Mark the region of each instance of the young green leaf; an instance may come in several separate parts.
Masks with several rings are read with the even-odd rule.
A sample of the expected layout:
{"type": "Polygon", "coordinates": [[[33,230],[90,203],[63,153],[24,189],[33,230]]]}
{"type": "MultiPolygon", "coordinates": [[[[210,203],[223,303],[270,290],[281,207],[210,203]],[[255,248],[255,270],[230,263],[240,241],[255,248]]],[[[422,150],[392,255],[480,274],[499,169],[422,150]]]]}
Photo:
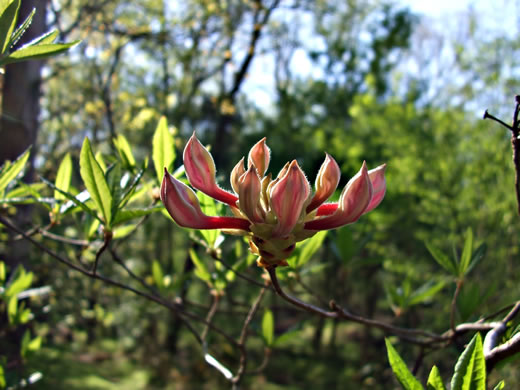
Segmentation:
{"type": "Polygon", "coordinates": [[[189,250],[190,257],[195,266],[195,270],[194,272],[195,276],[208,283],[209,284],[211,284],[211,275],[208,269],[204,263],[193,249],[189,250]]]}
{"type": "Polygon", "coordinates": [[[2,261],[0,261],[0,282],[4,283],[6,276],[6,267],[4,262],[2,261]]]}
{"type": "Polygon", "coordinates": [[[503,380],[501,381],[495,386],[493,390],[503,390],[505,387],[505,383],[503,380]]]}
{"type": "Polygon", "coordinates": [[[274,317],[272,311],[268,309],[266,309],[263,316],[262,321],[262,335],[265,342],[267,346],[272,346],[274,338],[274,317]]]}
{"type": "Polygon", "coordinates": [[[482,260],[486,253],[487,249],[487,244],[483,243],[473,252],[470,263],[466,271],[466,274],[469,274],[480,261],[482,260]]]}
{"type": "Polygon", "coordinates": [[[318,250],[322,245],[324,239],[328,232],[329,231],[325,230],[317,233],[311,238],[306,240],[297,246],[296,256],[292,257],[288,261],[289,265],[293,268],[297,268],[302,266],[307,263],[318,250]]]}
{"type": "Polygon", "coordinates": [[[446,390],[438,369],[437,366],[434,365],[429,375],[427,383],[427,390],[446,390]]]}
{"type": "Polygon", "coordinates": [[[152,156],[158,180],[160,184],[163,178],[165,166],[170,172],[173,167],[173,163],[175,159],[174,139],[168,129],[166,117],[163,116],[159,121],[153,139],[153,149],[152,156]]]}
{"type": "Polygon", "coordinates": [[[467,228],[466,237],[464,246],[463,250],[458,267],[458,275],[460,279],[465,275],[470,263],[472,257],[473,245],[473,233],[471,228],[467,228]]]}
{"type": "MultiPolygon", "coordinates": [[[[67,153],[60,164],[58,169],[56,178],[55,182],[55,186],[65,192],[68,192],[70,187],[72,172],[72,162],[71,158],[70,153],[67,153]]],[[[67,198],[60,192],[56,190],[54,192],[54,198],[57,200],[64,200],[67,198]]]]}
{"type": "Polygon", "coordinates": [[[112,197],[111,210],[112,219],[116,218],[118,213],[121,196],[122,193],[121,182],[122,175],[121,170],[121,165],[117,162],[112,164],[109,169],[105,172],[105,176],[110,193],[112,197]]]}
{"type": "MultiPolygon", "coordinates": [[[[199,200],[202,212],[207,215],[214,216],[218,215],[217,205],[214,199],[206,195],[200,191],[198,191],[197,196],[199,200]]],[[[199,230],[199,232],[202,236],[210,248],[214,247],[218,237],[221,235],[220,230],[216,229],[211,229],[207,230],[199,230]]]]}
{"type": "Polygon", "coordinates": [[[26,45],[10,54],[9,56],[2,60],[1,64],[5,65],[22,61],[40,59],[55,55],[66,51],[80,42],[79,40],[70,43],[50,44],[26,45]]]}
{"type": "Polygon", "coordinates": [[[0,171],[0,194],[3,196],[5,190],[11,181],[13,181],[24,168],[29,158],[30,154],[30,148],[29,148],[12,163],[5,163],[0,171]]]}
{"type": "Polygon", "coordinates": [[[430,243],[426,242],[426,246],[428,250],[437,263],[442,266],[442,267],[453,275],[458,277],[458,270],[457,265],[450,257],[445,254],[439,249],[430,243]]]}
{"type": "Polygon", "coordinates": [[[426,283],[411,293],[408,298],[407,304],[410,306],[416,305],[432,299],[445,285],[444,281],[436,282],[432,280],[426,283]]]}
{"type": "Polygon", "coordinates": [[[31,24],[36,11],[34,7],[21,25],[13,32],[10,38],[6,48],[6,51],[1,54],[5,54],[4,55],[9,52],[9,49],[13,47],[23,35],[27,30],[31,24]]]}
{"type": "Polygon", "coordinates": [[[92,151],[88,138],[85,138],[80,155],[80,174],[89,193],[96,206],[97,210],[100,211],[103,216],[104,223],[109,226],[111,225],[112,216],[112,212],[111,208],[112,204],[112,195],[110,191],[102,169],[96,160],[92,151]]]}
{"type": "Polygon", "coordinates": [[[125,137],[120,133],[113,141],[120,156],[123,162],[124,166],[132,170],[136,166],[136,162],[131,149],[130,145],[125,137]]]}
{"type": "Polygon", "coordinates": [[[56,28],[47,32],[31,41],[31,44],[47,44],[54,43],[59,34],[59,32],[56,28]]]}
{"type": "Polygon", "coordinates": [[[482,340],[478,332],[472,339],[464,351],[460,356],[456,364],[454,374],[451,383],[451,389],[456,390],[486,390],[486,373],[485,360],[483,352],[482,340]]]}
{"type": "Polygon", "coordinates": [[[112,225],[115,226],[120,224],[125,223],[133,219],[142,217],[146,215],[152,214],[152,213],[161,211],[164,208],[161,206],[153,206],[155,207],[143,208],[127,209],[118,211],[113,221],[112,225]]]}
{"type": "Polygon", "coordinates": [[[0,3],[0,54],[3,54],[8,48],[11,37],[17,21],[18,13],[21,2],[20,0],[7,1],[5,0],[0,3]]]}
{"type": "Polygon", "coordinates": [[[389,340],[385,339],[386,346],[387,350],[388,358],[393,371],[399,382],[405,390],[420,390],[424,389],[420,382],[417,380],[409,370],[404,362],[398,353],[393,347],[389,340]]]}
{"type": "Polygon", "coordinates": [[[152,274],[154,281],[156,285],[159,289],[163,289],[164,287],[164,274],[162,268],[160,264],[157,260],[154,260],[152,264],[152,274]]]}

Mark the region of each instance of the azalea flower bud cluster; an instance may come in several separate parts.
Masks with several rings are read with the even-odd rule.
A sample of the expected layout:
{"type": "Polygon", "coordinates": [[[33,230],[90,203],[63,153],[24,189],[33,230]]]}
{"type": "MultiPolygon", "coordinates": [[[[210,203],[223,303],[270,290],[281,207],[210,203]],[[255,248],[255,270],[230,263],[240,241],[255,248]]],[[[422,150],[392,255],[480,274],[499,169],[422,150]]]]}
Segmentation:
{"type": "Polygon", "coordinates": [[[161,188],[161,198],[170,215],[179,226],[196,229],[222,229],[229,233],[248,235],[251,251],[259,256],[258,265],[265,267],[287,265],[286,260],[294,250],[296,243],[312,236],[321,230],[332,229],[355,222],[364,214],[376,208],[385,196],[386,186],[384,173],[386,164],[369,171],[364,163],[359,171],[345,186],[337,203],[325,203],[337,188],[341,173],[335,160],[327,154],[316,178],[314,194],[305,175],[295,160],[286,164],[274,179],[267,171],[270,160],[270,153],[265,137],[252,147],[247,158],[247,170],[243,157],[232,170],[230,180],[233,193],[220,188],[216,182],[216,169],[212,156],[193,133],[185,148],[183,156],[186,175],[192,187],[229,206],[232,216],[207,216],[202,211],[197,197],[192,189],[168,173],[166,169],[161,188]]]}

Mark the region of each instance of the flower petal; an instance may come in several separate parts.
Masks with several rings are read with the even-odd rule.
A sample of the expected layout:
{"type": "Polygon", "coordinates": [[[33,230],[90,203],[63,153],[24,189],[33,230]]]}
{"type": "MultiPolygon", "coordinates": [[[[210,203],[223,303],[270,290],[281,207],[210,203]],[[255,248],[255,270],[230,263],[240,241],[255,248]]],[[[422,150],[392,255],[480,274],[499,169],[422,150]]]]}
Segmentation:
{"type": "Polygon", "coordinates": [[[238,195],[239,193],[239,208],[249,219],[251,221],[255,223],[262,223],[263,219],[260,213],[259,203],[261,194],[262,185],[254,165],[251,165],[247,171],[240,177],[239,182],[238,195]]]}
{"type": "Polygon", "coordinates": [[[282,237],[290,233],[298,221],[304,206],[310,194],[310,186],[304,174],[294,159],[284,173],[286,174],[269,189],[270,206],[278,220],[278,224],[273,233],[275,236],[282,237]]]}
{"type": "Polygon", "coordinates": [[[371,201],[373,192],[372,184],[369,177],[365,161],[359,172],[348,182],[341,195],[338,204],[338,208],[334,214],[322,218],[307,222],[304,227],[309,230],[318,230],[331,229],[355,222],[364,213],[371,201]]]}
{"type": "Polygon", "coordinates": [[[366,213],[372,210],[378,206],[384,198],[386,190],[386,181],[385,176],[386,164],[382,165],[369,171],[368,172],[372,184],[373,190],[373,194],[370,203],[364,213],[366,213]]]}
{"type": "Polygon", "coordinates": [[[244,159],[242,156],[242,159],[236,164],[231,173],[230,178],[230,182],[232,187],[234,191],[238,194],[239,190],[239,179],[245,172],[244,163],[244,159]]]}
{"type": "Polygon", "coordinates": [[[266,138],[264,138],[255,144],[250,150],[248,157],[248,168],[254,165],[260,178],[262,178],[267,170],[270,160],[270,151],[265,142],[266,138]]]}
{"type": "Polygon", "coordinates": [[[194,132],[184,150],[183,157],[186,174],[191,185],[195,188],[214,198],[215,199],[228,204],[234,206],[238,198],[234,195],[218,187],[216,180],[216,168],[212,156],[196,137],[194,132]]]}
{"type": "Polygon", "coordinates": [[[239,229],[249,231],[250,222],[244,219],[229,217],[211,217],[204,214],[201,209],[198,199],[193,190],[169,174],[165,167],[165,172],[161,186],[161,199],[171,217],[179,226],[197,229],[239,229]]]}
{"type": "Polygon", "coordinates": [[[307,206],[306,211],[308,213],[315,209],[328,199],[333,194],[337,187],[340,179],[341,173],[340,169],[337,163],[327,152],[325,160],[321,166],[317,176],[315,184],[316,192],[309,205],[307,206]]]}

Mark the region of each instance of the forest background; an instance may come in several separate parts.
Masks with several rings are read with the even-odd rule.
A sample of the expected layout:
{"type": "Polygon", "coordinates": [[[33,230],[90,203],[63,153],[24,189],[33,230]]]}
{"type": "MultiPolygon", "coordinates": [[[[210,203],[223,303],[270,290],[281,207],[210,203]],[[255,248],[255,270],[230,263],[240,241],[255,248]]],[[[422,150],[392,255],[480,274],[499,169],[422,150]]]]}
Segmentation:
{"type": "MultiPolygon", "coordinates": [[[[281,287],[301,299],[326,307],[330,299],[364,317],[405,328],[442,332],[462,323],[473,323],[517,302],[520,290],[515,273],[519,224],[509,130],[481,117],[486,109],[503,119],[511,117],[519,84],[518,3],[504,2],[494,15],[471,8],[437,18],[416,14],[400,2],[369,0],[222,0],[156,1],[79,0],[41,1],[23,0],[20,21],[37,7],[33,22],[18,46],[56,27],[60,42],[82,40],[69,51],[52,59],[7,65],[3,75],[0,162],[15,160],[32,145],[24,175],[11,183],[18,190],[3,198],[2,216],[47,248],[88,269],[95,264],[100,273],[134,289],[143,287],[175,306],[155,305],[133,292],[74,271],[3,225],[0,259],[7,265],[0,281],[8,285],[29,275],[21,285],[32,293],[17,299],[18,313],[31,309],[25,320],[14,317],[7,298],[1,304],[0,330],[2,365],[7,384],[33,378],[35,389],[153,389],[230,388],[224,367],[241,367],[241,350],[228,339],[247,334],[248,366],[240,380],[245,389],[355,388],[382,389],[395,382],[384,349],[387,336],[423,383],[434,363],[447,381],[460,354],[474,333],[462,333],[442,346],[411,343],[391,332],[342,319],[321,317],[289,305],[269,289],[261,289],[265,278],[243,238],[180,229],[162,212],[157,194],[163,167],[157,167],[157,143],[171,147],[171,172],[182,167],[182,149],[193,132],[211,149],[223,187],[235,163],[264,135],[271,150],[270,172],[277,173],[288,160],[296,159],[312,183],[327,151],[337,160],[342,172],[341,189],[366,160],[369,167],[387,163],[387,195],[380,206],[355,224],[321,235],[312,245],[299,248],[290,266],[278,270],[281,287]],[[114,228],[109,246],[96,218],[54,192],[63,166],[70,178],[66,191],[76,196],[86,189],[79,165],[86,136],[101,168],[117,166],[119,178],[138,178],[129,203],[135,212],[114,228]],[[439,251],[459,259],[467,243],[483,256],[465,275],[452,276],[431,254],[439,251]],[[495,23],[507,9],[507,28],[495,23]],[[254,314],[245,327],[244,322],[253,307],[254,314]]],[[[514,357],[491,369],[489,383],[520,383],[514,357]]],[[[512,320],[503,341],[515,335],[518,321],[512,320]]],[[[219,212],[219,205],[204,206],[219,212]]]]}

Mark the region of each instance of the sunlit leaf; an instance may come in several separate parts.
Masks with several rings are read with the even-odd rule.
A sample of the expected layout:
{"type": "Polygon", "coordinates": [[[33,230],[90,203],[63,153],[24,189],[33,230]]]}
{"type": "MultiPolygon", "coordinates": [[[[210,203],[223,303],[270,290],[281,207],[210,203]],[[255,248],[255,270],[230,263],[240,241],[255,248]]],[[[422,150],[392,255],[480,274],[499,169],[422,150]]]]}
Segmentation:
{"type": "Polygon", "coordinates": [[[199,257],[195,251],[196,250],[190,249],[189,251],[190,257],[195,266],[195,269],[194,274],[200,279],[208,283],[211,283],[211,275],[208,269],[205,264],[199,257]]]}
{"type": "Polygon", "coordinates": [[[466,236],[463,250],[458,267],[458,271],[459,277],[463,277],[466,273],[469,266],[472,258],[473,244],[473,233],[471,228],[467,228],[466,236]]]}
{"type": "Polygon", "coordinates": [[[80,155],[80,174],[89,193],[97,208],[103,216],[104,221],[109,227],[111,224],[112,214],[111,210],[112,202],[112,197],[102,169],[96,160],[92,152],[89,140],[85,138],[80,155]]]}
{"type": "Polygon", "coordinates": [[[136,166],[136,162],[131,149],[130,145],[125,137],[120,133],[113,141],[125,167],[132,169],[136,166]]]}
{"type": "Polygon", "coordinates": [[[163,289],[164,287],[164,274],[160,263],[156,260],[155,259],[152,263],[152,274],[154,281],[154,282],[159,289],[163,289]]]}
{"type": "Polygon", "coordinates": [[[5,163],[2,168],[0,172],[0,194],[2,194],[2,198],[5,190],[11,181],[13,181],[24,168],[27,162],[30,155],[30,147],[12,163],[5,163]]]}
{"type": "Polygon", "coordinates": [[[288,263],[292,268],[296,268],[301,267],[309,261],[312,257],[321,247],[324,239],[328,232],[328,230],[324,230],[319,232],[312,237],[302,242],[301,244],[297,245],[297,250],[295,256],[288,259],[288,263]]]}
{"type": "Polygon", "coordinates": [[[274,338],[274,317],[272,311],[268,309],[266,309],[263,316],[262,321],[262,335],[265,342],[267,346],[272,346],[274,338]]]}
{"type": "Polygon", "coordinates": [[[451,383],[451,389],[462,390],[486,390],[486,370],[481,337],[478,332],[472,339],[464,351],[460,356],[456,364],[454,374],[451,383]]]}
{"type": "Polygon", "coordinates": [[[387,351],[388,358],[392,369],[396,377],[405,390],[419,390],[424,389],[420,382],[415,378],[406,365],[398,353],[393,347],[389,340],[385,339],[387,351]]]}
{"type": "Polygon", "coordinates": [[[153,148],[152,157],[158,180],[161,184],[164,173],[165,166],[169,172],[172,170],[175,157],[174,136],[169,132],[166,117],[162,116],[160,119],[153,137],[153,148]]]}
{"type": "Polygon", "coordinates": [[[57,44],[58,43],[50,44],[42,44],[31,46],[25,46],[13,52],[6,58],[2,62],[4,65],[17,62],[29,60],[41,59],[61,53],[66,51],[80,42],[79,40],[74,42],[57,44]]]}
{"type": "MultiPolygon", "coordinates": [[[[58,169],[56,178],[55,182],[55,186],[65,192],[68,192],[70,187],[72,172],[72,162],[71,158],[70,153],[67,153],[60,164],[58,169]]],[[[54,198],[57,200],[62,200],[67,199],[60,191],[54,190],[54,198]]]]}
{"type": "Polygon", "coordinates": [[[446,389],[439,372],[438,368],[434,365],[429,375],[427,383],[427,390],[444,390],[446,389]]]}
{"type": "Polygon", "coordinates": [[[12,34],[16,24],[17,20],[18,13],[21,2],[20,0],[3,0],[0,3],[0,54],[3,54],[8,48],[9,42],[10,44],[12,34]]]}

